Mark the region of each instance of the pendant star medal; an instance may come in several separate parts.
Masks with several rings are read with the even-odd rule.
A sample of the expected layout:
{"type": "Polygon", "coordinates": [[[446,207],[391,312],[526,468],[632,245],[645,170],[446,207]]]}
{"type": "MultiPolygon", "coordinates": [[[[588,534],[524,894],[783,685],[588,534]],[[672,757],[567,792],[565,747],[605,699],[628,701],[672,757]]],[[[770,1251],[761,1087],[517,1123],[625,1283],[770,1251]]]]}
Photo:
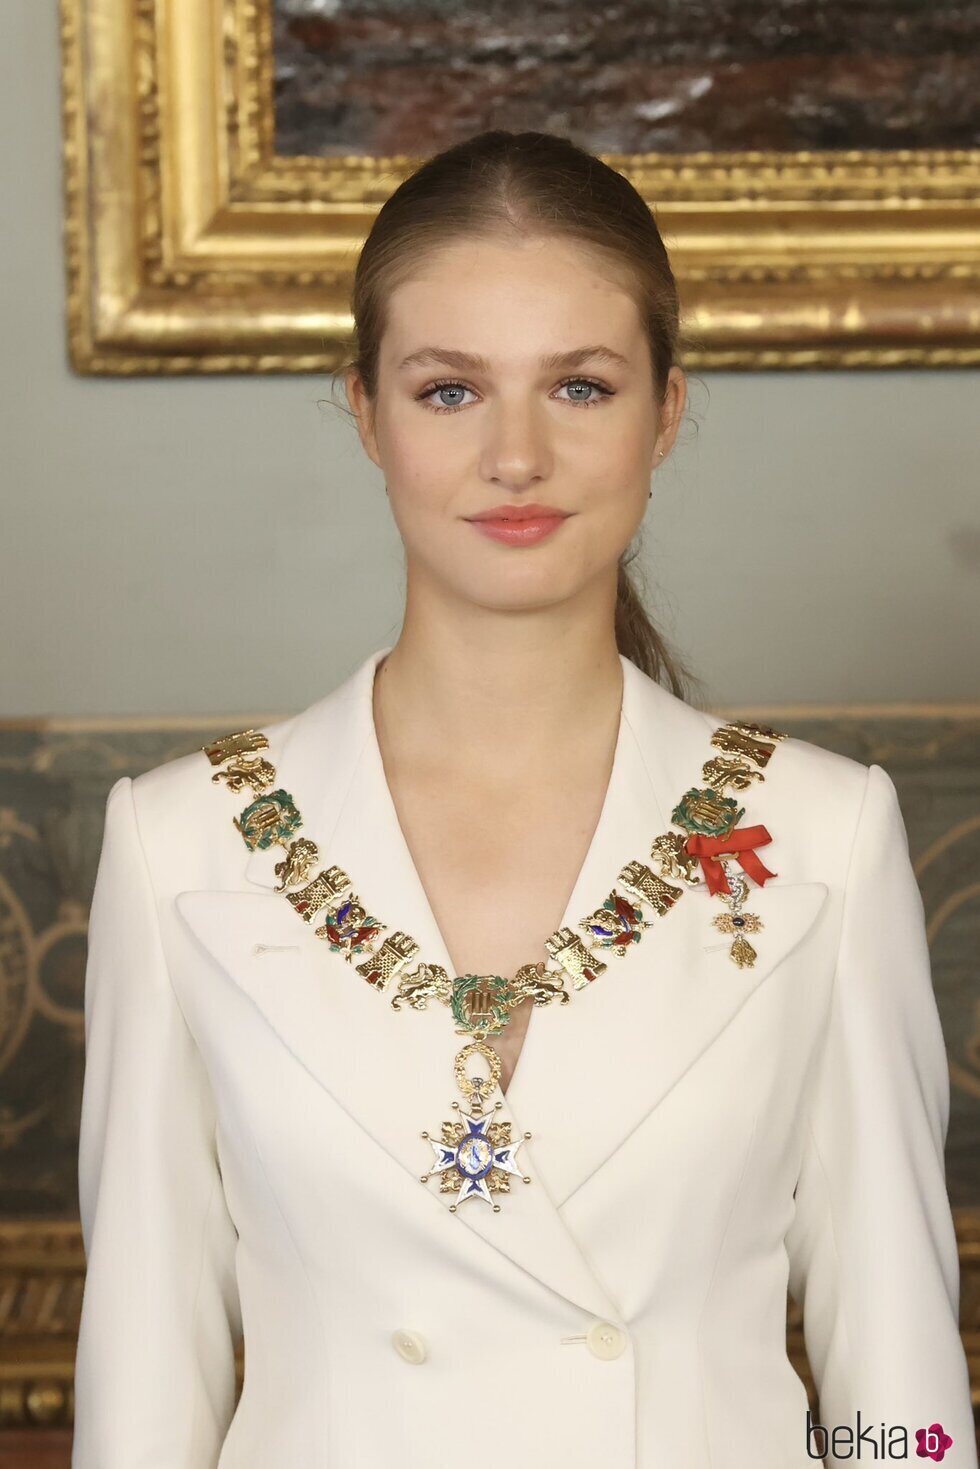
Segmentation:
{"type": "Polygon", "coordinates": [[[745,813],[735,800],[710,787],[690,788],[672,812],[672,819],[690,834],[684,844],[685,850],[700,861],[710,894],[721,898],[729,912],[712,917],[713,926],[734,938],[728,955],[739,968],[753,966],[758,954],[744,934],[758,932],[764,925],[757,914],[744,911],[742,906],[748,891],[747,872],[760,885],[775,875],[765,867],[755,849],[772,841],[770,834],[763,825],[739,828],[736,824],[745,813]],[[736,875],[731,864],[736,859],[744,870],[736,875]]]}
{"type": "Polygon", "coordinates": [[[744,934],[758,932],[763,926],[761,918],[755,914],[743,911],[742,904],[748,892],[748,883],[744,876],[733,872],[728,862],[721,862],[728,881],[729,893],[720,895],[730,911],[712,917],[712,923],[719,931],[733,937],[730,956],[738,967],[753,967],[757,955],[756,951],[744,934]]]}
{"type": "Polygon", "coordinates": [[[420,1176],[424,1185],[434,1173],[440,1175],[440,1191],[457,1194],[449,1209],[454,1214],[464,1200],[476,1197],[484,1199],[498,1213],[502,1208],[493,1195],[510,1191],[510,1175],[519,1176],[525,1184],[532,1182],[515,1159],[517,1151],[530,1132],[513,1141],[510,1121],[493,1121],[494,1113],[504,1106],[498,1099],[491,1111],[485,1111],[485,1103],[496,1087],[501,1073],[501,1060],[485,1038],[488,1033],[497,1033],[506,1019],[506,995],[499,989],[506,981],[465,975],[454,982],[457,1002],[453,1008],[459,1017],[459,996],[471,996],[479,1007],[482,1024],[472,1031],[474,1038],[457,1053],[454,1070],[457,1085],[470,1107],[464,1111],[458,1102],[451,1103],[460,1120],[444,1121],[438,1138],[423,1130],[421,1137],[428,1140],[435,1156],[429,1172],[420,1176]],[[476,1054],[484,1058],[490,1069],[489,1077],[468,1075],[467,1064],[476,1054]],[[496,982],[497,987],[488,1005],[487,985],[496,982]]]}

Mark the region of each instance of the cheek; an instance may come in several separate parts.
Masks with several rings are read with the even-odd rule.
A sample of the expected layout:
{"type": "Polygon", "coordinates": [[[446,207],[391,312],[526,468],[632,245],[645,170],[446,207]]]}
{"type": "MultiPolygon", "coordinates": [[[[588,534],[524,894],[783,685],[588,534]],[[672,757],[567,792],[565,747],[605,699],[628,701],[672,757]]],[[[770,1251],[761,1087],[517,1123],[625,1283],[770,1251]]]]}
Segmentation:
{"type": "Polygon", "coordinates": [[[465,476],[445,457],[418,457],[410,450],[387,461],[388,508],[404,546],[411,557],[445,566],[458,552],[458,538],[461,531],[469,528],[459,525],[460,484],[465,482],[465,476]]]}
{"type": "Polygon", "coordinates": [[[654,439],[650,413],[617,405],[580,411],[588,421],[571,448],[560,454],[559,465],[564,462],[570,484],[577,485],[581,494],[580,503],[593,511],[605,508],[614,520],[642,515],[646,505],[653,467],[654,439]]]}
{"type": "Polygon", "coordinates": [[[415,518],[443,510],[467,478],[467,470],[471,463],[472,451],[461,434],[447,434],[443,416],[410,403],[390,411],[379,431],[379,448],[396,517],[409,523],[415,518]]]}
{"type": "Polygon", "coordinates": [[[647,503],[646,488],[616,480],[610,473],[600,490],[590,500],[589,513],[582,515],[577,528],[581,542],[583,568],[594,571],[617,560],[627,548],[640,528],[647,503]]]}
{"type": "Polygon", "coordinates": [[[596,436],[596,450],[602,454],[608,473],[615,473],[620,482],[624,484],[647,479],[651,470],[656,435],[654,421],[649,413],[631,411],[618,414],[605,425],[603,434],[596,436]]]}
{"type": "Polygon", "coordinates": [[[578,485],[578,501],[598,535],[630,538],[646,509],[651,483],[652,466],[648,433],[627,423],[612,432],[606,432],[588,444],[583,443],[570,470],[571,482],[578,485]]]}

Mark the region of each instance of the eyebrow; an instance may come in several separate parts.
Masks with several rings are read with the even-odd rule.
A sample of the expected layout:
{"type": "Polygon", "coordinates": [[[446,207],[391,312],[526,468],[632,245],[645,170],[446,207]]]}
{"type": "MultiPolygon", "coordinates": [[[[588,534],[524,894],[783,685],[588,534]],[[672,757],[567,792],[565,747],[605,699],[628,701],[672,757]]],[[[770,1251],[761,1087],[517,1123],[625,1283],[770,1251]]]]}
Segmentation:
{"type": "MultiPolygon", "coordinates": [[[[482,372],[488,374],[492,371],[491,363],[484,357],[456,350],[432,346],[426,346],[410,354],[399,363],[398,371],[412,366],[440,364],[461,371],[482,372]]],[[[621,354],[602,344],[579,347],[566,352],[551,354],[540,359],[540,366],[547,370],[575,369],[587,361],[601,361],[624,367],[630,367],[628,359],[621,354]]]]}

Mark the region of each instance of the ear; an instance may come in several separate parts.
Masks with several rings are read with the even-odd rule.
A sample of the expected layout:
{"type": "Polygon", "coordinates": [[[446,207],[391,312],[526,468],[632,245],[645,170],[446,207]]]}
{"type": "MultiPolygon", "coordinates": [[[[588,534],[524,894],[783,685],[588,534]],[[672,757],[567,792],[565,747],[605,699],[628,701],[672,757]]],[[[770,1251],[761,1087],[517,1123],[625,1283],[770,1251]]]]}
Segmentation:
{"type": "Polygon", "coordinates": [[[380,468],[374,424],[374,404],[367,393],[362,379],[357,369],[352,367],[346,370],[344,376],[345,392],[349,406],[355,418],[361,444],[369,458],[380,468]]]}
{"type": "Polygon", "coordinates": [[[676,363],[670,368],[661,413],[660,431],[657,442],[658,451],[654,467],[659,468],[672,449],[683,418],[688,396],[686,375],[676,363]],[[663,456],[658,452],[663,449],[663,456]]]}

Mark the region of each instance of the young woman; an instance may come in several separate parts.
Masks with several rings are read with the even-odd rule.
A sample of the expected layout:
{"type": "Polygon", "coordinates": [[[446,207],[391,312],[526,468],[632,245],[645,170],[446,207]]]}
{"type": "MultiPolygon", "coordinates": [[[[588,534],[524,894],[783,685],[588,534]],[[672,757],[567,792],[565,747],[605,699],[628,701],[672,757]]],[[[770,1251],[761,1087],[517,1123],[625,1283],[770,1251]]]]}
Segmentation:
{"type": "Polygon", "coordinates": [[[976,1465],[966,1364],[957,1326],[958,1256],[942,1164],[950,1085],[920,905],[894,785],[885,770],[695,707],[624,566],[685,410],[675,283],[654,217],[626,178],[561,138],[491,131],[427,161],[383,206],[359,259],[353,304],[358,337],[346,387],[364,449],[382,471],[406,555],[407,594],[402,632],[303,713],[260,730],[240,730],[112,789],[91,920],[79,1180],[88,1268],[76,1367],[75,1469],[502,1469],[801,1469],[815,1459],[947,1457],[959,1469],[976,1465]],[[815,1418],[785,1351],[787,1288],[799,1302],[821,1407],[815,1418]],[[234,1349],[244,1334],[245,1388],[234,1411],[234,1349]]]}

